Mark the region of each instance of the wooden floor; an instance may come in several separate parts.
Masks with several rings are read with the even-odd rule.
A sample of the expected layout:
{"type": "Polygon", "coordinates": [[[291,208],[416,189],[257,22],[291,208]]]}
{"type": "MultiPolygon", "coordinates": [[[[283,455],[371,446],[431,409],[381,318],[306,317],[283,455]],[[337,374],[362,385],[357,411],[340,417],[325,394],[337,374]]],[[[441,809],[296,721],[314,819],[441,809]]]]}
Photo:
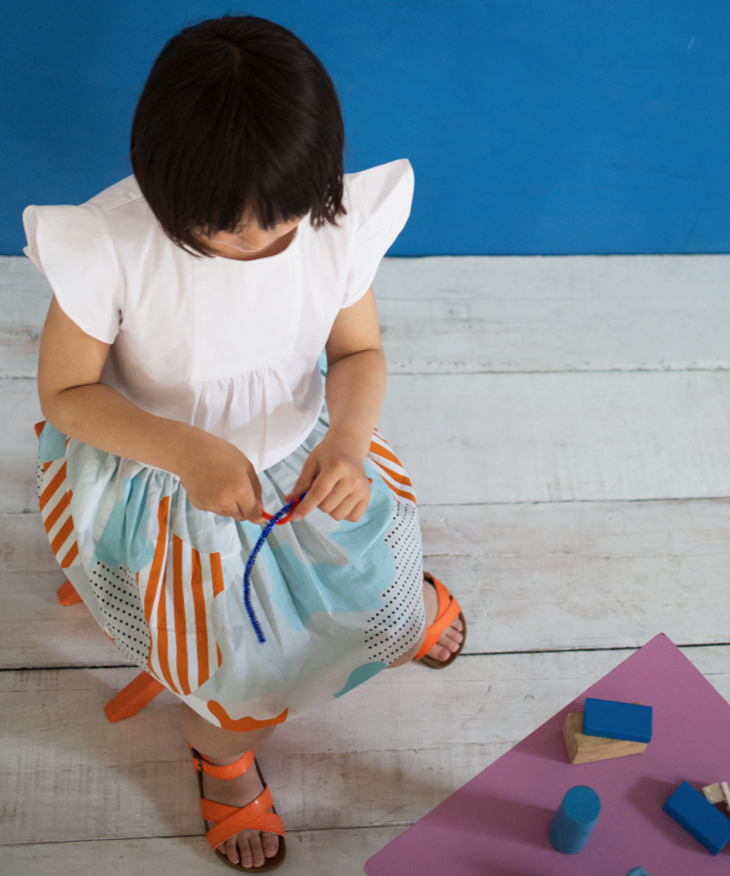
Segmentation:
{"type": "MultiPolygon", "coordinates": [[[[259,758],[288,831],[290,854],[283,871],[303,876],[356,876],[367,858],[657,633],[666,632],[726,698],[730,693],[730,256],[691,257],[441,258],[386,260],[375,281],[391,374],[381,427],[408,467],[420,498],[427,568],[448,581],[464,607],[471,628],[465,654],[443,674],[414,665],[382,674],[325,709],[282,725],[259,758]]],[[[82,604],[61,609],[54,593],[63,580],[47,545],[33,490],[35,442],[31,425],[40,417],[34,382],[38,340],[50,292],[28,261],[0,258],[0,569],[0,872],[18,876],[79,876],[127,873],[137,876],[224,873],[202,836],[195,779],[176,719],[176,698],[166,692],[135,718],[112,726],[104,720],[103,704],[136,673],[93,622],[82,604]]]]}

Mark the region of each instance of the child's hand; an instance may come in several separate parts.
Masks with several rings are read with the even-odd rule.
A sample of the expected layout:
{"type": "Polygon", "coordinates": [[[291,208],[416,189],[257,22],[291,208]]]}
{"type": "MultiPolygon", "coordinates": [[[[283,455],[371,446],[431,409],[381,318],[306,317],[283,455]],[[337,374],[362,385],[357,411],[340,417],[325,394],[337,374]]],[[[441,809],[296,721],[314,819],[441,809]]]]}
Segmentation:
{"type": "Polygon", "coordinates": [[[240,521],[246,520],[259,524],[266,523],[262,514],[261,487],[253,466],[245,455],[230,442],[206,432],[199,432],[185,448],[185,459],[176,469],[191,502],[196,508],[240,521]]]}
{"type": "Polygon", "coordinates": [[[302,520],[315,506],[338,521],[346,520],[355,522],[363,516],[370,501],[370,488],[364,465],[364,460],[355,450],[351,441],[330,431],[309,455],[294,489],[285,498],[286,503],[307,490],[307,494],[295,509],[292,521],[302,520]]]}

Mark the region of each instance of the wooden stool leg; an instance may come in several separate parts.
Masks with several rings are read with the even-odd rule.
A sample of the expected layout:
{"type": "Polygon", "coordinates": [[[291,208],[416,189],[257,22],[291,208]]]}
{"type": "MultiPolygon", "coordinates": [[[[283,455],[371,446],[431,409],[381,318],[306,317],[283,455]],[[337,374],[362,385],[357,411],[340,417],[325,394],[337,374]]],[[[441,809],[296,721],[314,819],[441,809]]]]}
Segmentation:
{"type": "Polygon", "coordinates": [[[164,689],[164,685],[147,672],[142,672],[137,677],[106,704],[103,710],[109,722],[116,722],[135,715],[150,702],[164,689]]]}
{"type": "Polygon", "coordinates": [[[81,598],[76,591],[70,581],[66,581],[57,591],[57,596],[61,605],[68,606],[81,602],[81,598]]]}

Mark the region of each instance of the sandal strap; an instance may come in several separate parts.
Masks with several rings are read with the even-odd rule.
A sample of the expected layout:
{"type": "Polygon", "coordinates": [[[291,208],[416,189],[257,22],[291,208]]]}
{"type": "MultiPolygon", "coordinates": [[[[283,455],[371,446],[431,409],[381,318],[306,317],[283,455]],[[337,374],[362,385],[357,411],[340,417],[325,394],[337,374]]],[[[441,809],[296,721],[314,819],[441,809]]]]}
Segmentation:
{"type": "Polygon", "coordinates": [[[272,795],[267,784],[260,795],[252,802],[240,808],[200,798],[202,816],[205,820],[218,823],[205,834],[211,848],[215,849],[224,842],[242,830],[249,829],[274,833],[285,836],[282,820],[277,814],[269,811],[273,805],[272,795]]]}
{"type": "Polygon", "coordinates": [[[427,628],[425,639],[414,659],[418,660],[428,653],[437,642],[444,630],[448,628],[458,617],[461,612],[461,608],[456,598],[452,596],[444,585],[435,577],[427,573],[429,582],[434,584],[437,592],[438,602],[438,609],[437,616],[433,624],[427,628]]]}
{"type": "Polygon", "coordinates": [[[237,761],[232,764],[226,765],[217,765],[213,764],[203,755],[193,748],[188,744],[192,754],[193,762],[196,772],[202,772],[216,779],[228,780],[237,778],[245,773],[254,763],[255,756],[253,751],[245,752],[237,761]]]}

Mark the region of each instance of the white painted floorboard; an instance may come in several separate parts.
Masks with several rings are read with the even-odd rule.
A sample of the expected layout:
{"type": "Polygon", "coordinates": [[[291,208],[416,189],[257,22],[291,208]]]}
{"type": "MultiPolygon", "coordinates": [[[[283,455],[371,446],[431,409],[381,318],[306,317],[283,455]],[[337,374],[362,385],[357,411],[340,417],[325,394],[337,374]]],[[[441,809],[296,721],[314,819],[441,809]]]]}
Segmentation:
{"type": "MultiPolygon", "coordinates": [[[[0,846],[0,872],[13,876],[143,876],[209,876],[226,872],[213,856],[204,838],[196,836],[182,837],[0,846]]],[[[405,827],[375,827],[333,830],[287,832],[287,867],[278,872],[309,876],[362,876],[363,863],[401,833],[405,827]]]]}
{"type": "MultiPolygon", "coordinates": [[[[426,566],[453,586],[470,621],[467,653],[443,674],[412,665],[380,675],[330,707],[284,724],[261,752],[261,762],[290,835],[286,872],[309,876],[354,876],[375,852],[632,652],[661,630],[674,640],[726,698],[730,696],[730,441],[730,309],[728,256],[390,259],[384,262],[375,282],[391,375],[382,428],[414,478],[421,505],[426,566]]],[[[33,489],[35,442],[31,426],[40,416],[34,381],[39,336],[50,294],[43,277],[24,259],[0,258],[0,615],[0,874],[135,874],[224,872],[202,839],[195,780],[176,720],[176,699],[166,691],[134,719],[110,726],[103,717],[102,704],[136,674],[80,605],[61,609],[54,592],[63,579],[47,546],[33,489]]]]}
{"type": "Polygon", "coordinates": [[[642,256],[510,257],[441,257],[410,259],[385,259],[379,271],[376,289],[391,373],[545,372],[564,371],[727,369],[730,365],[730,295],[730,255],[701,256],[642,256]]]}
{"type": "Polygon", "coordinates": [[[730,495],[730,372],[684,372],[660,373],[616,373],[485,374],[394,376],[389,380],[389,392],[381,420],[382,432],[398,452],[413,481],[421,504],[449,504],[631,500],[722,497],[730,495]]]}

